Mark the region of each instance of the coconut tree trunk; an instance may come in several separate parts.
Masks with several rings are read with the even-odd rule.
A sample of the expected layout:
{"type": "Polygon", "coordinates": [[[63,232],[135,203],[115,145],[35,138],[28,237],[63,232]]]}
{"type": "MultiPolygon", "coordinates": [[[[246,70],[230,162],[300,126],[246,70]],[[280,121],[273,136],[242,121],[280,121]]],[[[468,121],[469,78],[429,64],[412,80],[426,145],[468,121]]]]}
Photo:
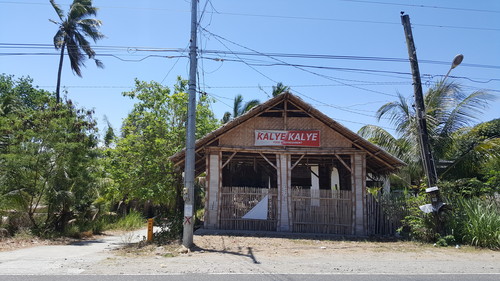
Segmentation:
{"type": "Polygon", "coordinates": [[[60,61],[59,63],[57,80],[56,91],[56,103],[59,104],[60,102],[60,86],[62,70],[64,55],[65,47],[66,43],[65,41],[61,47],[60,61]]]}

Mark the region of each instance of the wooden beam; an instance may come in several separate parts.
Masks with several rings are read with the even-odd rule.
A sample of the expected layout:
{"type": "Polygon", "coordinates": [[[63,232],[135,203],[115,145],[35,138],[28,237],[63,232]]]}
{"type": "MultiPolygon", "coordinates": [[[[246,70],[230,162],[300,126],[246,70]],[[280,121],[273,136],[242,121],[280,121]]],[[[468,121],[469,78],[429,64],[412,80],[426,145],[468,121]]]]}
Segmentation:
{"type": "Polygon", "coordinates": [[[268,162],[271,166],[277,170],[278,170],[277,166],[272,163],[266,156],[259,152],[260,156],[268,162]]]}
{"type": "Polygon", "coordinates": [[[340,161],[347,170],[349,170],[350,173],[352,173],[352,171],[351,167],[350,167],[346,164],[344,160],[341,159],[338,155],[339,154],[335,154],[336,158],[340,161]]]}
{"type": "Polygon", "coordinates": [[[288,126],[287,122],[288,122],[287,116],[288,100],[285,100],[284,103],[284,115],[283,113],[284,121],[284,130],[287,130],[288,126]]]}
{"type": "Polygon", "coordinates": [[[300,158],[292,165],[291,170],[293,170],[303,158],[305,155],[306,154],[302,154],[300,158]]]}
{"type": "Polygon", "coordinates": [[[211,151],[237,152],[260,153],[267,153],[274,154],[278,153],[293,154],[318,155],[328,155],[335,154],[344,155],[348,155],[360,152],[359,150],[352,148],[332,148],[310,147],[305,147],[301,148],[297,147],[258,147],[231,146],[230,146],[220,146],[216,147],[212,147],[208,148],[207,153],[211,151]]]}
{"type": "Polygon", "coordinates": [[[221,168],[224,168],[232,159],[236,154],[238,152],[233,152],[232,154],[224,164],[223,164],[221,168]]]}
{"type": "MultiPolygon", "coordinates": [[[[395,168],[379,157],[375,154],[365,149],[364,149],[359,145],[356,143],[360,140],[358,139],[355,140],[350,142],[354,143],[352,144],[355,146],[363,151],[364,151],[374,158],[380,161],[391,169],[394,170],[395,168]]],[[[377,153],[381,152],[381,150],[380,150],[375,153],[377,153]]]]}

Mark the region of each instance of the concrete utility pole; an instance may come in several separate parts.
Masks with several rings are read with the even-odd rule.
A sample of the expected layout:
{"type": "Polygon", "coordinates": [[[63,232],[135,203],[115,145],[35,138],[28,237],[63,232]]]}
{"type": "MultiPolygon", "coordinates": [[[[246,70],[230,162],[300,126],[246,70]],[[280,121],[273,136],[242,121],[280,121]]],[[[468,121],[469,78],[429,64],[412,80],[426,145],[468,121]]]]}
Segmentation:
{"type": "Polygon", "coordinates": [[[419,69],[417,57],[411,28],[409,16],[402,13],[401,18],[405,33],[413,79],[415,103],[416,113],[421,151],[422,160],[428,181],[428,188],[435,186],[437,182],[437,174],[433,157],[430,147],[426,118],[425,108],[419,69]]]}
{"type": "Polygon", "coordinates": [[[189,249],[193,244],[194,210],[194,203],[195,199],[194,192],[195,162],[195,132],[196,128],[195,124],[196,118],[196,81],[197,59],[197,0],[192,0],[191,23],[190,52],[189,50],[190,66],[188,90],[189,97],[188,104],[187,134],[186,141],[185,167],[184,172],[184,199],[185,203],[184,207],[183,232],[183,245],[189,249]]]}

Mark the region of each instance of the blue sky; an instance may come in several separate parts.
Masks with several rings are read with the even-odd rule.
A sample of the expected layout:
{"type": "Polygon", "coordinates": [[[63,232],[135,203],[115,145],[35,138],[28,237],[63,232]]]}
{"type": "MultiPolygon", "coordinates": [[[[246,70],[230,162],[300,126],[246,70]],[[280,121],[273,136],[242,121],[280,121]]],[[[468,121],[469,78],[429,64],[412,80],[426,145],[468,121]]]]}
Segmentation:
{"type": "MultiPolygon", "coordinates": [[[[200,24],[199,46],[202,50],[218,52],[204,53],[198,64],[199,90],[207,93],[215,99],[212,109],[220,119],[225,111],[231,111],[234,96],[241,93],[246,100],[257,99],[264,101],[270,97],[271,86],[279,82],[289,85],[294,93],[326,114],[354,131],[366,124],[375,124],[390,129],[391,125],[386,121],[378,122],[374,117],[375,111],[385,103],[395,100],[398,92],[411,98],[413,90],[405,38],[400,16],[401,10],[410,16],[425,91],[430,86],[446,74],[455,55],[461,53],[465,57],[463,63],[451,72],[449,79],[461,84],[466,93],[487,88],[495,96],[500,96],[500,0],[470,1],[418,0],[412,1],[380,0],[353,1],[333,0],[295,1],[272,0],[235,1],[225,0],[199,0],[200,15],[204,11],[200,24]]],[[[135,78],[146,81],[156,81],[172,88],[178,75],[187,79],[189,66],[186,49],[189,43],[190,21],[190,1],[178,0],[167,1],[95,0],[93,5],[100,8],[97,17],[104,22],[101,30],[107,37],[97,42],[94,48],[106,67],[99,70],[92,61],[87,61],[82,79],[73,74],[66,59],[61,84],[67,91],[67,96],[80,106],[95,109],[100,128],[104,127],[103,116],[107,117],[115,129],[118,129],[135,102],[122,96],[122,92],[133,88],[135,78]]],[[[52,45],[52,39],[58,27],[47,20],[58,18],[47,0],[0,1],[0,73],[22,76],[30,76],[39,88],[55,91],[58,57],[52,45]]],[[[479,121],[486,121],[500,117],[500,98],[484,111],[479,121]]],[[[67,12],[71,0],[58,0],[58,4],[67,12]]]]}

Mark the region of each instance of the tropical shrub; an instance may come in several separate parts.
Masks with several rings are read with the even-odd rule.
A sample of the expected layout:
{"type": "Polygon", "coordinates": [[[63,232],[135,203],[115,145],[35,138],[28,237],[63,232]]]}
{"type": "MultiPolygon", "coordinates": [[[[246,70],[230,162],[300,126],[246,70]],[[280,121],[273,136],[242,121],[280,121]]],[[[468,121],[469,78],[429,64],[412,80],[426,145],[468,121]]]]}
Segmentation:
{"type": "Polygon", "coordinates": [[[491,196],[486,198],[474,198],[468,199],[464,198],[460,198],[454,201],[454,217],[455,221],[450,222],[455,228],[455,237],[459,238],[463,243],[481,247],[486,247],[494,249],[500,249],[500,202],[491,196]]]}
{"type": "Polygon", "coordinates": [[[0,209],[7,208],[26,216],[35,233],[63,232],[69,221],[77,216],[86,217],[98,193],[96,182],[97,150],[97,130],[92,111],[78,108],[70,101],[56,104],[53,94],[46,91],[37,89],[29,78],[14,79],[10,76],[0,75],[0,202],[7,202],[0,209]]]}

